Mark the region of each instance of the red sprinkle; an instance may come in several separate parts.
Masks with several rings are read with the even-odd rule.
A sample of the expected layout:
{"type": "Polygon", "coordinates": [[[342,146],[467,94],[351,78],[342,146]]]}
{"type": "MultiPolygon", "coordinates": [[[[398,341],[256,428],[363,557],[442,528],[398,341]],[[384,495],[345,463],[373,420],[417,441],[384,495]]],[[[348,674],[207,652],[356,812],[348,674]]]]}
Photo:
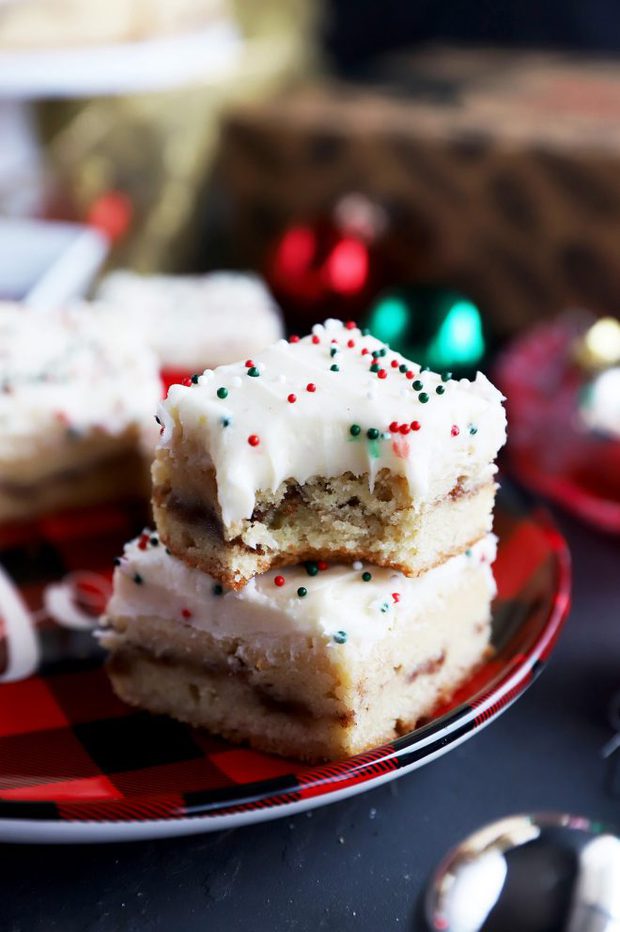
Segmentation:
{"type": "Polygon", "coordinates": [[[182,380],[181,385],[186,386],[184,387],[189,387],[192,385],[191,378],[187,377],[182,380]]]}
{"type": "Polygon", "coordinates": [[[363,348],[361,351],[361,356],[369,354],[369,349],[367,348],[363,348]]]}
{"type": "Polygon", "coordinates": [[[300,338],[298,335],[291,335],[289,339],[290,344],[291,343],[295,343],[299,342],[300,338]]]}
{"type": "Polygon", "coordinates": [[[460,433],[459,427],[457,425],[453,425],[451,429],[451,436],[454,437],[458,436],[460,433]]]}
{"type": "Polygon", "coordinates": [[[417,421],[417,420],[413,420],[415,421],[412,421],[410,426],[412,431],[416,431],[420,430],[421,426],[420,422],[417,421]]]}
{"type": "Polygon", "coordinates": [[[281,575],[279,575],[274,578],[274,583],[277,587],[281,587],[284,586],[285,582],[285,577],[281,575]]]}
{"type": "Polygon", "coordinates": [[[399,428],[400,433],[404,435],[408,434],[410,431],[410,426],[407,424],[401,424],[399,428]]]}
{"type": "Polygon", "coordinates": [[[320,571],[324,571],[328,569],[329,565],[326,561],[321,560],[317,562],[317,566],[319,570],[320,571]]]}
{"type": "Polygon", "coordinates": [[[377,373],[378,378],[381,379],[385,379],[387,376],[387,371],[383,369],[380,369],[377,373]]]}
{"type": "Polygon", "coordinates": [[[389,426],[389,431],[392,433],[397,433],[399,429],[399,425],[397,421],[392,421],[389,426]]]}
{"type": "Polygon", "coordinates": [[[254,367],[254,364],[253,360],[249,359],[245,361],[245,367],[248,368],[254,367]]]}
{"type": "Polygon", "coordinates": [[[182,609],[181,614],[183,618],[188,619],[192,617],[192,612],[186,608],[182,609]]]}
{"type": "Polygon", "coordinates": [[[345,323],[345,325],[346,329],[350,330],[355,329],[357,325],[355,321],[350,320],[345,323]]]}
{"type": "Polygon", "coordinates": [[[260,439],[258,435],[253,434],[248,437],[248,443],[253,447],[255,447],[259,445],[260,441],[260,439]]]}
{"type": "Polygon", "coordinates": [[[394,601],[395,602],[399,602],[400,600],[400,593],[396,592],[391,594],[394,601]]]}
{"type": "Polygon", "coordinates": [[[296,402],[297,398],[295,394],[291,393],[292,394],[289,394],[287,398],[288,402],[292,404],[296,402]]]}
{"type": "Polygon", "coordinates": [[[138,542],[138,546],[140,550],[146,550],[150,536],[151,535],[147,533],[143,533],[140,537],[138,542]]]}
{"type": "Polygon", "coordinates": [[[315,345],[316,345],[320,343],[320,339],[317,335],[313,335],[312,338],[311,342],[315,345]]]}
{"type": "Polygon", "coordinates": [[[308,383],[306,387],[306,390],[311,393],[315,392],[316,390],[316,385],[313,383],[308,383]]]}
{"type": "Polygon", "coordinates": [[[413,371],[409,370],[405,373],[406,378],[410,380],[412,380],[414,376],[414,375],[413,371]]]}
{"type": "Polygon", "coordinates": [[[399,364],[397,360],[395,359],[394,358],[391,362],[391,367],[393,368],[397,368],[399,364]]]}
{"type": "Polygon", "coordinates": [[[347,342],[347,347],[350,348],[354,348],[355,346],[355,342],[353,339],[349,339],[347,342]]]}

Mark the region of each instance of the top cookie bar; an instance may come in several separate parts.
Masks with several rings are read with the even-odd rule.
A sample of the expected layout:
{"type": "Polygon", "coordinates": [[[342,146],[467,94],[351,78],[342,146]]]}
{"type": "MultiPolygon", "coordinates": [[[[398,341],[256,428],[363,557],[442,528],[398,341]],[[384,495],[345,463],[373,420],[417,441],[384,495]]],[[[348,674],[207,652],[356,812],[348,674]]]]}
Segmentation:
{"type": "Polygon", "coordinates": [[[189,386],[173,386],[159,411],[162,433],[153,469],[155,517],[162,537],[176,555],[233,588],[240,588],[253,576],[274,567],[312,559],[365,560],[415,576],[466,548],[489,531],[495,489],[493,460],[505,439],[506,424],[501,395],[481,373],[473,382],[423,370],[371,336],[363,335],[355,324],[329,320],[303,339],[280,342],[245,362],[206,371],[189,386]]]}

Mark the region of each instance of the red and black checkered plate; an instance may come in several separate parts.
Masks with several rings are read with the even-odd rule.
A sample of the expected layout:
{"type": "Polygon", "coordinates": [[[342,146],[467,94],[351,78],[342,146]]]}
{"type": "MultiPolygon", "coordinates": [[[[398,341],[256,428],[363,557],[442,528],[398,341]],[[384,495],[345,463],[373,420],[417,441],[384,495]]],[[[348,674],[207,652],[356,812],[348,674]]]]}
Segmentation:
{"type": "MultiPolygon", "coordinates": [[[[341,762],[312,767],[235,746],[175,722],[129,708],[114,697],[102,667],[102,654],[90,632],[79,619],[96,614],[105,599],[113,557],[145,520],[139,509],[102,509],[70,515],[0,533],[0,562],[17,586],[35,624],[42,659],[37,675],[0,684],[0,840],[84,841],[163,836],[221,828],[282,815],[334,800],[403,774],[446,752],[488,723],[520,695],[540,671],[560,631],[569,606],[569,560],[564,541],[547,520],[511,490],[500,492],[495,528],[501,541],[495,571],[499,592],[492,615],[495,655],[430,722],[394,742],[341,762]],[[62,628],[51,619],[70,598],[78,621],[62,628]]],[[[11,669],[11,640],[0,618],[0,673],[11,669]]]]}

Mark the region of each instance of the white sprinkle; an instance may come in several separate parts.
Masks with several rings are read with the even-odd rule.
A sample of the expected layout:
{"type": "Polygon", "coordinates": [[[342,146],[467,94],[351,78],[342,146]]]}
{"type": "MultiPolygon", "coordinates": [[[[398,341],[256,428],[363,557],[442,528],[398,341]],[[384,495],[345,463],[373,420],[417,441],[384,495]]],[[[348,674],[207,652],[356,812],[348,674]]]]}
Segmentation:
{"type": "Polygon", "coordinates": [[[363,563],[360,561],[355,561],[352,565],[353,569],[357,571],[361,570],[363,567],[363,563]]]}
{"type": "Polygon", "coordinates": [[[287,379],[285,374],[284,373],[280,373],[277,377],[276,381],[281,384],[282,384],[286,383],[287,379]]]}

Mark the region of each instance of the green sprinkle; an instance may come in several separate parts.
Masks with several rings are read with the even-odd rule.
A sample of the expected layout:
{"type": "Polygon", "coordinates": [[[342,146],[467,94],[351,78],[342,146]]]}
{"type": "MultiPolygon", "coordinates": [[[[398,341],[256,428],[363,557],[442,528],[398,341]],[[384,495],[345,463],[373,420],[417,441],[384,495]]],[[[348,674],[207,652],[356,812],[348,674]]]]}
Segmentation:
{"type": "Polygon", "coordinates": [[[159,545],[159,541],[158,537],[154,536],[150,536],[150,542],[153,547],[155,547],[159,545]]]}
{"type": "Polygon", "coordinates": [[[384,602],[381,606],[380,611],[383,613],[387,613],[389,610],[389,604],[388,602],[384,602]]]}
{"type": "Polygon", "coordinates": [[[340,367],[336,364],[332,364],[330,367],[330,371],[334,372],[338,372],[340,371],[340,367]]]}
{"type": "Polygon", "coordinates": [[[370,367],[370,371],[375,373],[378,372],[381,367],[378,363],[373,363],[370,367]]]}
{"type": "Polygon", "coordinates": [[[122,561],[121,560],[119,557],[115,557],[113,561],[114,565],[116,566],[120,566],[122,561]]]}
{"type": "Polygon", "coordinates": [[[448,371],[445,371],[441,376],[441,378],[443,382],[447,382],[451,380],[452,376],[452,372],[448,371]]]}
{"type": "Polygon", "coordinates": [[[307,590],[306,588],[302,586],[297,589],[297,593],[298,597],[303,598],[307,596],[307,590]]]}
{"type": "Polygon", "coordinates": [[[338,349],[334,346],[333,345],[330,349],[330,357],[335,357],[338,352],[338,349]]]}
{"type": "Polygon", "coordinates": [[[348,638],[347,632],[341,630],[336,632],[333,636],[333,640],[339,644],[345,644],[348,638]]]}
{"type": "Polygon", "coordinates": [[[378,351],[378,355],[381,357],[385,357],[387,353],[387,349],[385,347],[378,351]]]}
{"type": "Polygon", "coordinates": [[[350,428],[350,434],[355,437],[359,436],[361,432],[361,427],[357,424],[352,424],[350,428]]]}
{"type": "Polygon", "coordinates": [[[378,439],[380,435],[380,431],[376,428],[369,428],[367,431],[367,435],[368,439],[372,440],[376,440],[378,439]]]}
{"type": "Polygon", "coordinates": [[[223,593],[223,589],[222,585],[218,584],[215,584],[212,591],[214,596],[221,596],[223,593]]]}
{"type": "Polygon", "coordinates": [[[193,374],[191,377],[191,381],[194,385],[198,383],[199,377],[200,377],[199,374],[193,374]]]}
{"type": "Polygon", "coordinates": [[[370,330],[367,328],[365,328],[361,330],[362,336],[366,336],[370,335],[370,330]]]}
{"type": "Polygon", "coordinates": [[[361,577],[363,581],[367,582],[371,581],[372,577],[371,573],[367,571],[365,571],[362,575],[361,577]]]}
{"type": "Polygon", "coordinates": [[[165,551],[167,555],[171,555],[171,552],[169,548],[167,547],[165,547],[165,551]]]}
{"type": "Polygon", "coordinates": [[[247,370],[247,375],[251,377],[259,377],[260,373],[258,368],[255,366],[251,367],[247,370]]]}
{"type": "Polygon", "coordinates": [[[218,398],[223,399],[227,398],[228,394],[228,390],[224,387],[220,387],[219,389],[218,387],[217,394],[218,398]]]}
{"type": "Polygon", "coordinates": [[[467,557],[471,557],[472,556],[472,552],[471,548],[467,548],[469,549],[466,549],[465,554],[467,557]]]}
{"type": "Polygon", "coordinates": [[[372,357],[376,359],[381,356],[381,354],[380,350],[374,350],[376,351],[372,351],[372,357]]]}
{"type": "Polygon", "coordinates": [[[224,417],[221,419],[221,423],[223,427],[229,427],[231,423],[231,419],[227,417],[224,417]]]}
{"type": "Polygon", "coordinates": [[[312,577],[317,575],[319,571],[317,563],[312,561],[307,561],[305,564],[305,568],[308,575],[312,577]]]}
{"type": "Polygon", "coordinates": [[[424,386],[423,387],[423,382],[419,380],[415,380],[414,382],[413,380],[412,386],[413,390],[418,391],[422,390],[424,386]]]}
{"type": "Polygon", "coordinates": [[[443,395],[445,392],[445,386],[443,385],[438,385],[436,388],[436,393],[439,395],[443,395]]]}
{"type": "Polygon", "coordinates": [[[421,367],[420,371],[430,371],[430,367],[427,365],[425,365],[421,367]]]}
{"type": "Polygon", "coordinates": [[[143,584],[143,578],[139,573],[135,573],[133,577],[133,581],[137,584],[139,585],[143,584]]]}
{"type": "Polygon", "coordinates": [[[470,424],[468,429],[471,436],[476,434],[478,430],[477,426],[470,424]]]}
{"type": "Polygon", "coordinates": [[[405,364],[401,364],[400,366],[399,364],[399,370],[401,373],[405,373],[407,371],[407,367],[405,364]]]}
{"type": "Polygon", "coordinates": [[[421,392],[418,396],[419,401],[423,404],[427,403],[429,400],[429,395],[425,392],[421,392]]]}

